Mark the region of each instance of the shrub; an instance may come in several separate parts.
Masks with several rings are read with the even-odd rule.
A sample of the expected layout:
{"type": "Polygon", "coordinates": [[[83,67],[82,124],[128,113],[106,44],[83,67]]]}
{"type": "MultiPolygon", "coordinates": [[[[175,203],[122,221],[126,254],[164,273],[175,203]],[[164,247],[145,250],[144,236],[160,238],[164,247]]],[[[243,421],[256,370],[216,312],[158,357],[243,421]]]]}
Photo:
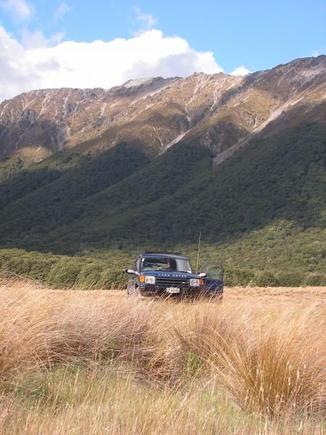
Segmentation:
{"type": "Polygon", "coordinates": [[[326,285],[326,275],[322,274],[312,273],[305,276],[303,283],[308,286],[322,286],[326,285]]]}
{"type": "Polygon", "coordinates": [[[115,270],[116,271],[108,270],[104,270],[101,274],[101,276],[99,282],[99,287],[106,289],[110,289],[112,288],[119,289],[126,288],[128,280],[128,278],[124,272],[123,271],[115,270]]]}
{"type": "Polygon", "coordinates": [[[48,278],[48,282],[52,285],[60,288],[67,287],[72,287],[76,282],[81,269],[81,264],[73,260],[61,259],[52,267],[49,273],[48,278]]]}
{"type": "Polygon", "coordinates": [[[5,267],[8,271],[20,276],[28,276],[30,271],[32,267],[33,262],[32,258],[30,258],[25,256],[21,256],[19,257],[14,257],[8,260],[5,267]]]}
{"type": "Polygon", "coordinates": [[[33,260],[30,271],[28,275],[30,278],[41,281],[45,282],[47,279],[52,267],[55,265],[56,261],[54,258],[41,257],[34,260],[33,260]]]}
{"type": "Polygon", "coordinates": [[[100,284],[101,279],[102,267],[98,265],[94,264],[88,264],[84,266],[83,265],[78,276],[78,280],[77,284],[82,288],[87,289],[95,288],[99,288],[101,283],[100,284]]]}
{"type": "Polygon", "coordinates": [[[254,273],[251,271],[239,269],[226,269],[224,278],[226,286],[237,286],[248,285],[253,281],[254,277],[254,273]]]}
{"type": "Polygon", "coordinates": [[[271,287],[275,286],[279,286],[279,282],[275,275],[268,271],[262,271],[256,273],[253,280],[253,283],[258,286],[265,287],[271,286],[271,287]]]}
{"type": "Polygon", "coordinates": [[[300,286],[303,282],[303,274],[299,272],[278,272],[276,276],[280,286],[288,286],[286,287],[300,286]]]}

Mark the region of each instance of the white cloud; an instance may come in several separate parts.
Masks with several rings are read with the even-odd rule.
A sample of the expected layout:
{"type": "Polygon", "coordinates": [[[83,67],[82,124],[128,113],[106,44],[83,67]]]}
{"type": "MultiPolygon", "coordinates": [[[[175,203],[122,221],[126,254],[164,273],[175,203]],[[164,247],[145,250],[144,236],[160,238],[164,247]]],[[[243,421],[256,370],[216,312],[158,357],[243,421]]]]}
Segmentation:
{"type": "Polygon", "coordinates": [[[237,67],[234,71],[233,70],[230,74],[234,76],[244,76],[250,73],[252,71],[248,70],[245,66],[239,66],[241,67],[237,67]]]}
{"type": "Polygon", "coordinates": [[[13,14],[16,19],[20,21],[23,21],[28,20],[33,16],[34,10],[33,6],[26,0],[1,0],[0,4],[1,8],[13,14]]]}
{"type": "Polygon", "coordinates": [[[60,32],[53,34],[50,38],[46,38],[42,32],[38,30],[36,31],[31,31],[27,29],[23,29],[21,33],[21,42],[24,48],[28,49],[43,48],[56,45],[63,40],[64,34],[60,32]]]}
{"type": "Polygon", "coordinates": [[[62,1],[58,6],[54,12],[53,17],[53,21],[57,23],[57,22],[61,21],[66,14],[70,11],[71,11],[72,7],[64,1],[62,1]]]}
{"type": "Polygon", "coordinates": [[[39,35],[35,35],[34,42],[24,45],[8,34],[4,28],[0,27],[0,68],[1,72],[0,89],[0,99],[9,98],[21,92],[33,89],[60,87],[100,87],[109,88],[133,78],[157,76],[169,77],[174,76],[184,76],[197,72],[214,73],[222,71],[221,67],[216,63],[212,52],[199,52],[191,48],[186,40],[176,36],[170,37],[164,36],[161,31],[152,29],[127,39],[120,38],[109,41],[78,42],[72,41],[65,41],[49,46],[49,41],[44,39],[39,35]]]}
{"type": "Polygon", "coordinates": [[[134,9],[135,19],[140,22],[146,28],[141,30],[148,30],[153,28],[157,22],[156,18],[151,14],[147,13],[144,13],[140,8],[136,7],[134,9]]]}

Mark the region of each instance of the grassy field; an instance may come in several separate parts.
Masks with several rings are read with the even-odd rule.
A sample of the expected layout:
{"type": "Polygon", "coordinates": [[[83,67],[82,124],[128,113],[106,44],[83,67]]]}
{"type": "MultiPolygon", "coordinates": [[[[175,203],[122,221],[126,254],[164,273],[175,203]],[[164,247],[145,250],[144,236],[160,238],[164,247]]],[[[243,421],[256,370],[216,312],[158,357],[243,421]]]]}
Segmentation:
{"type": "Polygon", "coordinates": [[[326,335],[326,287],[284,288],[235,287],[226,289],[224,302],[220,304],[206,301],[182,302],[129,298],[121,291],[78,291],[50,290],[30,281],[3,280],[0,284],[0,434],[217,434],[321,434],[326,432],[326,335]]]}

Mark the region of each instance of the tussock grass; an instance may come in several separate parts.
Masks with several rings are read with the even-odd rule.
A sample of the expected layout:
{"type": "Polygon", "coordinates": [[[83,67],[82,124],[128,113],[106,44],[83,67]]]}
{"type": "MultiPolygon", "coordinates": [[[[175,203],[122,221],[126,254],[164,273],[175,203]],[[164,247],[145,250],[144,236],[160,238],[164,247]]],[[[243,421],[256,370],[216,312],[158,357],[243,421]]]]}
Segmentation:
{"type": "Polygon", "coordinates": [[[257,309],[242,303],[241,307],[230,312],[226,309],[221,316],[213,320],[208,316],[202,318],[198,329],[194,328],[190,336],[182,338],[215,373],[220,383],[228,390],[239,406],[250,411],[263,413],[272,416],[287,413],[325,413],[326,409],[325,383],[326,379],[326,340],[321,332],[326,330],[325,312],[313,305],[298,313],[289,309],[281,314],[261,312],[257,316],[257,309]]]}
{"type": "Polygon", "coordinates": [[[8,281],[0,283],[0,424],[6,433],[162,433],[294,433],[321,433],[325,428],[322,421],[326,414],[326,338],[326,308],[322,302],[278,304],[277,299],[260,296],[253,300],[227,300],[222,304],[203,301],[191,303],[179,303],[128,298],[116,292],[49,291],[30,283],[8,281]]]}

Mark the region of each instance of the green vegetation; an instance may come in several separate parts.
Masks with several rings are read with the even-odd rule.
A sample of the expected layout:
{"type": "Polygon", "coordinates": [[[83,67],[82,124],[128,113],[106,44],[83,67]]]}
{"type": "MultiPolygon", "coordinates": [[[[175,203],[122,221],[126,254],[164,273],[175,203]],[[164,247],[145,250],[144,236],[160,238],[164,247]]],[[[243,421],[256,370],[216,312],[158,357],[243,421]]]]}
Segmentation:
{"type": "Polygon", "coordinates": [[[102,288],[106,289],[126,287],[127,279],[122,267],[127,264],[129,259],[127,254],[116,251],[112,251],[110,256],[106,256],[108,260],[83,256],[70,257],[34,252],[28,252],[17,249],[0,249],[0,276],[26,277],[40,282],[55,288],[64,288],[77,287],[83,289],[91,289],[102,288]]]}
{"type": "Polygon", "coordinates": [[[10,158],[12,159],[7,159],[1,162],[0,163],[0,183],[2,183],[8,180],[13,178],[17,173],[21,172],[24,167],[24,161],[20,158],[10,158]]]}
{"type": "MultiPolygon", "coordinates": [[[[64,288],[97,289],[125,288],[127,281],[127,275],[122,271],[126,267],[132,267],[136,252],[118,249],[85,253],[75,256],[57,255],[35,252],[29,252],[19,249],[0,249],[0,275],[7,276],[26,277],[40,282],[54,288],[64,288]]],[[[245,257],[243,251],[250,250],[255,241],[249,240],[227,245],[202,245],[200,270],[204,270],[205,264],[218,265],[224,264],[225,282],[226,286],[285,286],[289,287],[300,286],[326,286],[326,273],[313,271],[319,270],[320,264],[312,267],[309,262],[311,257],[297,256],[299,263],[291,264],[291,257],[282,265],[282,260],[289,252],[281,252],[280,258],[275,257],[272,263],[268,257],[268,264],[264,264],[267,258],[260,255],[260,249],[253,251],[245,257]]],[[[190,246],[178,247],[178,252],[183,252],[190,256],[193,265],[196,265],[196,245],[190,246]]],[[[265,248],[261,246],[261,251],[265,248]]],[[[293,248],[295,251],[296,243],[293,248]]]]}
{"type": "Polygon", "coordinates": [[[13,178],[0,186],[0,204],[6,205],[0,214],[5,238],[8,234],[21,237],[28,232],[38,232],[45,233],[77,218],[83,211],[81,200],[118,182],[149,161],[142,152],[122,144],[96,157],[60,153],[47,161],[31,167],[23,171],[13,178]],[[23,208],[24,214],[19,213],[23,208]]]}
{"type": "MultiPolygon", "coordinates": [[[[198,234],[201,230],[203,242],[202,262],[224,262],[228,284],[290,285],[326,285],[326,126],[310,123],[281,132],[277,135],[254,140],[246,147],[216,168],[212,168],[212,158],[208,149],[192,144],[179,144],[151,162],[141,151],[123,144],[96,156],[60,153],[39,164],[24,168],[16,162],[11,174],[7,161],[0,166],[0,231],[1,247],[16,258],[14,247],[35,252],[22,254],[33,259],[44,253],[45,271],[39,278],[54,286],[74,285],[78,282],[83,286],[98,286],[105,281],[108,273],[117,274],[120,283],[120,269],[130,262],[135,253],[145,248],[186,252],[194,258],[198,234]],[[61,255],[69,256],[69,260],[58,261],[61,255]]],[[[24,263],[18,265],[13,261],[6,264],[5,268],[18,274],[24,263]]],[[[34,277],[34,273],[29,270],[20,274],[34,277]]]]}

